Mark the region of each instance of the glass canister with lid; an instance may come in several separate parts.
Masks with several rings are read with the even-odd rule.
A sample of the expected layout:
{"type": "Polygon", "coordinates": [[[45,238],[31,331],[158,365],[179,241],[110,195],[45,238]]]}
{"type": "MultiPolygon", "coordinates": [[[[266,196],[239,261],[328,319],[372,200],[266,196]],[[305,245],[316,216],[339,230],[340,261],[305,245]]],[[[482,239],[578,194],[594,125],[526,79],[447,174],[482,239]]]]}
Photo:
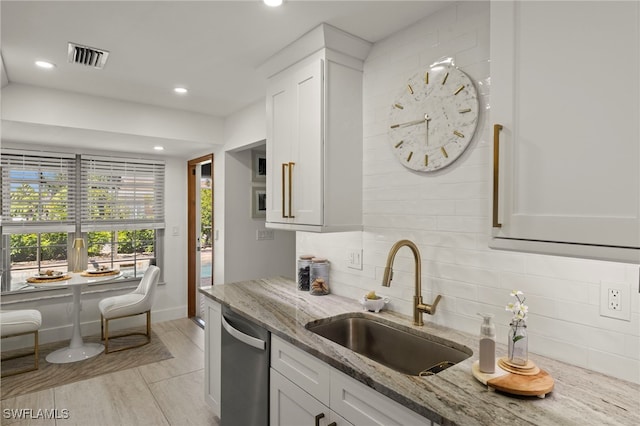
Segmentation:
{"type": "Polygon", "coordinates": [[[313,255],[300,255],[297,264],[297,286],[298,290],[305,291],[310,291],[310,272],[312,261],[313,255]]]}
{"type": "Polygon", "coordinates": [[[315,295],[324,295],[329,294],[329,261],[324,258],[315,257],[311,259],[310,280],[310,294],[315,295]]]}

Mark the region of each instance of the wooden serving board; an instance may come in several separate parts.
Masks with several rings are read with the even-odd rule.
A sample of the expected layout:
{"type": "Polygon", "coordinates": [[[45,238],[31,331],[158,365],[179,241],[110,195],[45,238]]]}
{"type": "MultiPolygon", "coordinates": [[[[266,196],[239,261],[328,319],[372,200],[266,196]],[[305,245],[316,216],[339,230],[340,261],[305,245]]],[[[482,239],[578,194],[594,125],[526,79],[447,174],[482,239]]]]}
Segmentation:
{"type": "Polygon", "coordinates": [[[62,275],[62,276],[54,278],[48,278],[30,277],[25,280],[29,283],[50,283],[64,281],[68,280],[72,277],[68,275],[62,275]]]}
{"type": "Polygon", "coordinates": [[[547,393],[551,392],[554,387],[554,379],[544,370],[540,369],[539,373],[532,375],[527,375],[515,374],[504,370],[496,364],[495,369],[495,373],[484,373],[479,370],[479,361],[475,361],[472,366],[472,373],[477,380],[486,385],[491,389],[507,393],[516,395],[545,397],[547,393]]]}
{"type": "Polygon", "coordinates": [[[112,270],[114,271],[109,271],[93,273],[87,272],[86,271],[81,273],[80,275],[84,277],[101,277],[106,276],[117,275],[121,272],[118,270],[112,270]]]}

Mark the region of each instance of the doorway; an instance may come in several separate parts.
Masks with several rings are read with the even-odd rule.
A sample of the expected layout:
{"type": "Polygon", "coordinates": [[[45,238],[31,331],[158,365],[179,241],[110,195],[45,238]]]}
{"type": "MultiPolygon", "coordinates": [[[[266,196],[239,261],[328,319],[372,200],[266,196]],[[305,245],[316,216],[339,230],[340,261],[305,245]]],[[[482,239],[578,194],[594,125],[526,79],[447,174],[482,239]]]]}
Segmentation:
{"type": "Polygon", "coordinates": [[[213,194],[214,185],[213,176],[213,153],[188,161],[188,237],[187,241],[188,247],[188,316],[201,325],[204,325],[204,297],[198,292],[198,288],[213,285],[213,207],[214,203],[213,194]]]}

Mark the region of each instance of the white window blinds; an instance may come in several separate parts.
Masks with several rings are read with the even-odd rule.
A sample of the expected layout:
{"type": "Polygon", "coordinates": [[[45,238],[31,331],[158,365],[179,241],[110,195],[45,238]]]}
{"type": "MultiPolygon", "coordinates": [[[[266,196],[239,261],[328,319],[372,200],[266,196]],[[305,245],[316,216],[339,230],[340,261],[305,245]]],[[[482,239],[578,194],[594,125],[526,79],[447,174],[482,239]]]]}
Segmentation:
{"type": "Polygon", "coordinates": [[[75,226],[76,198],[76,160],[74,154],[63,154],[32,151],[4,149],[0,159],[1,171],[0,175],[2,191],[1,222],[3,234],[27,233],[47,231],[73,231],[75,226]]]}
{"type": "Polygon", "coordinates": [[[81,222],[83,231],[101,230],[154,229],[164,228],[164,186],[165,162],[92,156],[81,156],[81,222]]]}

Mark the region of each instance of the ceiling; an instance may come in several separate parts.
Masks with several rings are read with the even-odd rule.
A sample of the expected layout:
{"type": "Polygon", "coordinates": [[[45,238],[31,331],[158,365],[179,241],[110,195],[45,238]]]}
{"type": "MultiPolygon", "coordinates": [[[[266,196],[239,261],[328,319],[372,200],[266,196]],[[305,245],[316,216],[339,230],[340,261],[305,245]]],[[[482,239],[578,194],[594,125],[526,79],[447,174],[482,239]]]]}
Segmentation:
{"type": "Polygon", "coordinates": [[[260,0],[212,1],[13,1],[1,0],[1,52],[9,82],[43,87],[223,117],[227,116],[265,97],[266,78],[257,68],[278,51],[321,23],[325,22],[368,41],[376,42],[433,13],[445,5],[447,1],[322,1],[288,0],[279,8],[266,7],[260,0]],[[111,52],[103,70],[67,63],[67,45],[69,41],[111,52]],[[51,71],[34,67],[34,60],[46,60],[57,64],[51,71]],[[190,89],[186,95],[176,95],[172,90],[176,85],[190,89]]]}

